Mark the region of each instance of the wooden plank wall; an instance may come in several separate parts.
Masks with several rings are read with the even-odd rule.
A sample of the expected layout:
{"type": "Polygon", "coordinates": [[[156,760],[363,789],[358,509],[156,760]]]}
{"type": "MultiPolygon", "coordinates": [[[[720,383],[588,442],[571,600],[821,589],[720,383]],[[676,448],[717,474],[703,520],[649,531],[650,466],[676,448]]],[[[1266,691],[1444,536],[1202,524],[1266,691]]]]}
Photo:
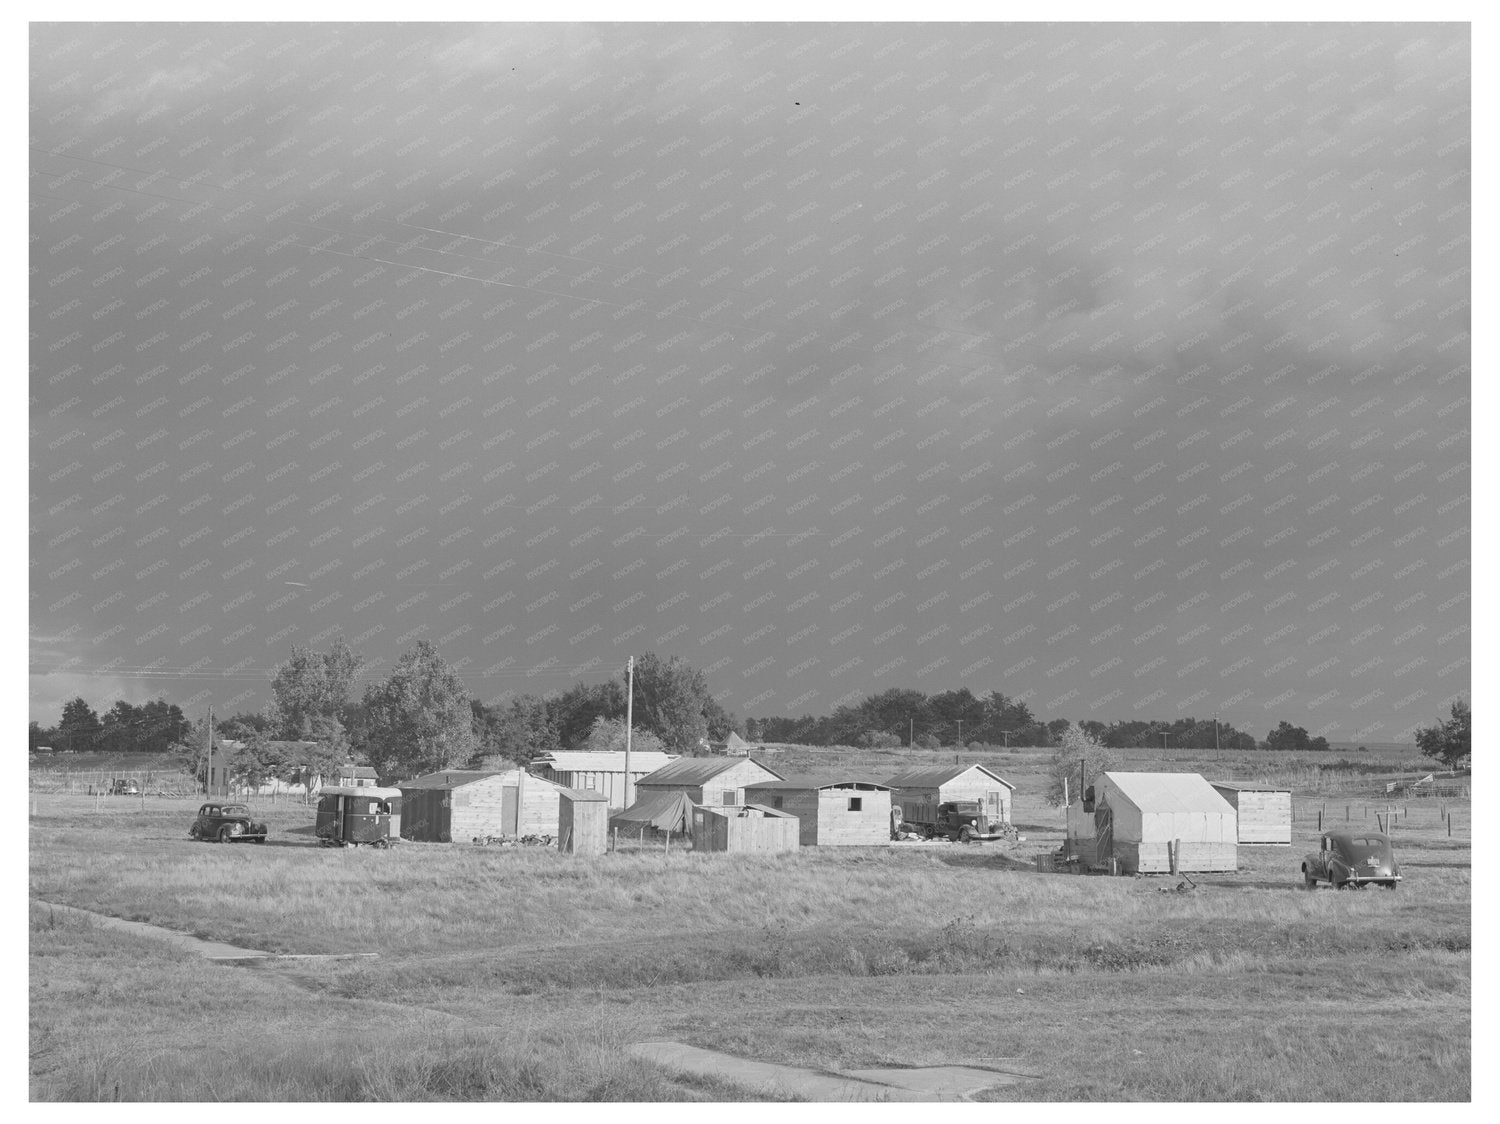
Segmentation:
{"type": "Polygon", "coordinates": [[[558,811],[556,830],[559,850],[565,853],[584,855],[603,855],[607,850],[609,806],[606,800],[574,800],[559,796],[554,790],[558,811]]]}
{"type": "MultiPolygon", "coordinates": [[[[890,840],[891,793],[887,790],[831,788],[818,790],[816,845],[827,846],[883,844],[890,840]],[[862,799],[862,810],[855,812],[848,809],[850,797],[862,799]]],[[[800,814],[787,806],[786,811],[800,814]]]]}
{"type": "MultiPolygon", "coordinates": [[[[1180,845],[1178,870],[1185,872],[1213,872],[1234,871],[1238,869],[1236,844],[1229,842],[1191,842],[1184,840],[1180,845]]],[[[1113,853],[1124,873],[1168,873],[1171,869],[1170,853],[1166,842],[1141,843],[1121,841],[1117,839],[1114,844],[1113,853]]]]}
{"type": "Polygon", "coordinates": [[[1291,794],[1287,791],[1240,791],[1237,803],[1239,842],[1249,844],[1291,844],[1291,794]]]}

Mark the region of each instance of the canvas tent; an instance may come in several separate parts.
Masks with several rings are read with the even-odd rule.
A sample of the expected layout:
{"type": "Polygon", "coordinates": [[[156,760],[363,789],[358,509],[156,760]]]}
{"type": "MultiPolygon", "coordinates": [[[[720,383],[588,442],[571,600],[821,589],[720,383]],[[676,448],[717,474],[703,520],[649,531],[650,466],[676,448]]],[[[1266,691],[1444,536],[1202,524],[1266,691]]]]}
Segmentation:
{"type": "Polygon", "coordinates": [[[1235,810],[1206,780],[1196,773],[1153,773],[1105,772],[1095,780],[1095,845],[1098,862],[1116,859],[1123,874],[1171,871],[1170,845],[1177,844],[1179,871],[1232,871],[1237,869],[1237,820],[1235,810]]]}
{"type": "Polygon", "coordinates": [[[630,834],[646,828],[652,828],[659,831],[684,832],[689,831],[692,823],[693,803],[682,791],[669,791],[650,796],[644,796],[630,807],[616,812],[610,817],[609,826],[630,834]]]}

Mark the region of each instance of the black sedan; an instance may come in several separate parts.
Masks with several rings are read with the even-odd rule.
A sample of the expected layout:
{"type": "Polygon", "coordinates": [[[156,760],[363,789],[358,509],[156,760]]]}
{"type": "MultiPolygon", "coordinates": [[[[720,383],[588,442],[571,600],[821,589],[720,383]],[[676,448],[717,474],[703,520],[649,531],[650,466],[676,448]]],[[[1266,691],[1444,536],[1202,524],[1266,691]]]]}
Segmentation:
{"type": "Polygon", "coordinates": [[[1306,887],[1313,890],[1321,880],[1337,888],[1359,888],[1373,884],[1393,890],[1402,877],[1399,865],[1394,859],[1390,840],[1385,834],[1373,831],[1325,833],[1320,839],[1320,851],[1307,854],[1301,866],[1306,887]]]}

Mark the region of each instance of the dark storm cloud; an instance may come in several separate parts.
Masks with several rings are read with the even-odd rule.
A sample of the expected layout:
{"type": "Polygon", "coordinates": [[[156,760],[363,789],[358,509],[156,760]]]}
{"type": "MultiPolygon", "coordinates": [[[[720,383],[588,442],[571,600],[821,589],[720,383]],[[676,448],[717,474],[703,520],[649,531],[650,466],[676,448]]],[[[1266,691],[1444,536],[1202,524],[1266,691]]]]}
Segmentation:
{"type": "MultiPolygon", "coordinates": [[[[1250,729],[1284,714],[1336,736],[1396,735],[1467,683],[1468,41],[1465,29],[1443,26],[302,26],[39,28],[33,50],[33,626],[78,674],[232,673],[244,704],[288,645],[343,633],[386,662],[419,635],[438,640],[482,698],[606,674],[632,649],[675,649],[705,667],[731,707],[757,714],[814,709],[889,685],[999,687],[1052,714],[1149,715],[1224,708],[1250,729]]],[[[224,684],[191,679],[172,689],[225,701],[224,684]]],[[[33,680],[44,712],[67,692],[54,679],[33,680]]]]}

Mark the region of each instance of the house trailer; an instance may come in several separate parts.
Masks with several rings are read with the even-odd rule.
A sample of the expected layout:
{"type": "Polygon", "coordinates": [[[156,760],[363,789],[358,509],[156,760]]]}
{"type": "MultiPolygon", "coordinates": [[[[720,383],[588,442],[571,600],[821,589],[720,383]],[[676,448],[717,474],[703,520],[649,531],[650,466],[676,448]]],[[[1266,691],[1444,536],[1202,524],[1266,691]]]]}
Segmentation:
{"type": "Polygon", "coordinates": [[[892,803],[902,808],[904,819],[925,822],[936,821],[937,804],[954,801],[979,801],[991,821],[1011,822],[1012,796],[1015,786],[985,766],[978,764],[956,764],[904,771],[888,778],[885,782],[892,790],[892,803]]]}
{"type": "Polygon", "coordinates": [[[848,775],[828,776],[793,776],[747,785],[745,789],[747,801],[796,816],[799,824],[800,846],[860,845],[884,844],[890,840],[891,790],[888,785],[867,777],[848,775]]]}
{"type": "Polygon", "coordinates": [[[1290,845],[1292,841],[1292,795],[1290,789],[1246,782],[1213,782],[1212,786],[1236,811],[1238,844],[1290,845]]]}
{"type": "Polygon", "coordinates": [[[622,808],[634,802],[636,785],[641,779],[676,759],[676,755],[656,751],[632,752],[629,756],[629,776],[627,782],[624,752],[558,751],[541,756],[530,765],[532,773],[563,787],[595,790],[605,794],[611,808],[622,808]]]}
{"type": "Polygon", "coordinates": [[[700,806],[693,809],[693,838],[695,851],[734,853],[771,853],[797,850],[800,846],[798,818],[790,813],[761,805],[750,804],[731,806],[700,806]]]}
{"type": "Polygon", "coordinates": [[[696,805],[738,806],[745,803],[745,787],[751,784],[782,779],[780,773],[749,757],[704,757],[678,758],[639,780],[634,788],[639,799],[665,792],[681,791],[696,805]]]}
{"type": "Polygon", "coordinates": [[[403,797],[401,829],[403,839],[428,842],[469,842],[476,838],[558,834],[560,786],[519,769],[504,771],[446,771],[421,776],[400,786],[403,797]]]}
{"type": "Polygon", "coordinates": [[[1104,772],[1094,781],[1094,860],[1101,865],[1115,859],[1122,873],[1169,872],[1172,868],[1171,846],[1176,845],[1178,871],[1233,871],[1237,869],[1237,831],[1235,810],[1206,780],[1196,773],[1154,773],[1104,772]]]}

